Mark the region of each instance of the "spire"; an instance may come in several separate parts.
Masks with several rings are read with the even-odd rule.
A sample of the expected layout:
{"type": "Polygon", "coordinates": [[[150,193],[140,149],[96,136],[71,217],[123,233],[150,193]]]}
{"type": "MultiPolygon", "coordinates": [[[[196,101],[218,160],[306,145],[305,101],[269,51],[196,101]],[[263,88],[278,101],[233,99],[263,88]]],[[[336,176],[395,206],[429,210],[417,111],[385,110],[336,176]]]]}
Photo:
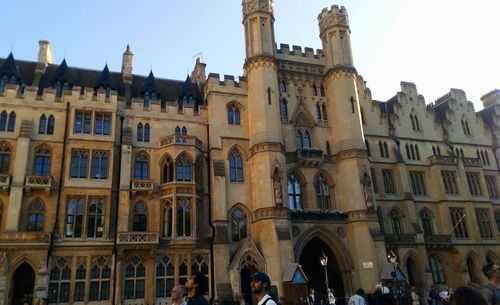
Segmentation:
{"type": "Polygon", "coordinates": [[[94,86],[94,90],[96,90],[100,88],[105,88],[109,87],[109,88],[114,90],[115,88],[107,63],[101,73],[99,78],[94,86]]]}
{"type": "Polygon", "coordinates": [[[148,92],[151,94],[153,93],[157,94],[158,92],[156,85],[156,80],[152,70],[151,70],[148,76],[145,81],[141,90],[141,94],[145,94],[143,93],[148,92]]]}
{"type": "Polygon", "coordinates": [[[9,83],[13,83],[14,77],[15,79],[17,84],[18,84],[22,85],[23,83],[19,69],[15,62],[14,56],[13,55],[11,51],[0,68],[0,79],[5,77],[9,79],[9,83]]]}
{"type": "Polygon", "coordinates": [[[59,66],[50,83],[54,86],[58,81],[60,84],[69,83],[67,84],[72,84],[71,79],[70,81],[70,76],[67,64],[65,59],[63,59],[63,60],[59,66]]]}
{"type": "Polygon", "coordinates": [[[180,95],[178,101],[178,105],[179,109],[183,109],[181,108],[186,104],[190,105],[194,105],[196,109],[198,107],[199,101],[197,91],[195,86],[191,80],[190,76],[188,75],[182,87],[180,95]]]}

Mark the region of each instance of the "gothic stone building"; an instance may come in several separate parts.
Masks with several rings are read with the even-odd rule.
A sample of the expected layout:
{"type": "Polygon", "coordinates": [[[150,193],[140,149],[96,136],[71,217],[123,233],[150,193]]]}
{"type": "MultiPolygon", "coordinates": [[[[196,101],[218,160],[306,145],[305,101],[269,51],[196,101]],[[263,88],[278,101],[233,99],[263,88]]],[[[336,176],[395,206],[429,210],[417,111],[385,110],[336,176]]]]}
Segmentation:
{"type": "Polygon", "coordinates": [[[69,67],[65,61],[54,65],[49,42],[41,41],[37,62],[15,60],[12,54],[0,62],[0,304],[15,304],[47,297],[50,304],[167,304],[173,284],[182,283],[196,269],[209,275],[209,297],[216,301],[251,302],[248,276],[259,269],[271,274],[274,293],[286,297],[284,282],[299,262],[312,288],[324,292],[325,274],[339,297],[347,297],[360,286],[372,292],[387,262],[387,255],[394,255],[411,283],[424,292],[433,284],[484,284],[480,266],[500,258],[499,134],[500,90],[491,91],[482,97],[484,109],[477,112],[462,90],[454,89],[433,103],[426,103],[412,83],[401,82],[401,91],[387,101],[376,101],[353,65],[347,10],[334,6],[319,13],[318,22],[323,51],[275,44],[272,0],[244,0],[242,4],[246,54],[243,77],[205,75],[205,64],[197,61],[191,75],[184,81],[155,78],[152,72],[146,77],[132,74],[133,53],[126,47],[121,72],[99,71],[69,67]],[[329,259],[324,273],[318,258],[324,253],[329,259]]]}

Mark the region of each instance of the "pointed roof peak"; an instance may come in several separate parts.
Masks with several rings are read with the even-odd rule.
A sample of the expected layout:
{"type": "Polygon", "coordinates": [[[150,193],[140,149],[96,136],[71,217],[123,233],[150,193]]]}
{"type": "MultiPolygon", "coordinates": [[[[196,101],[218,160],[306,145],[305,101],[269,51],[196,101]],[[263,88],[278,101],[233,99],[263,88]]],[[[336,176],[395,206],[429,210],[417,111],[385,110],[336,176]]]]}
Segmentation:
{"type": "Polygon", "coordinates": [[[63,59],[63,60],[57,69],[53,77],[51,82],[53,86],[58,82],[62,84],[66,82],[66,83],[71,84],[71,82],[67,64],[65,59],[63,59]]]}
{"type": "Polygon", "coordinates": [[[5,77],[11,78],[13,75],[17,80],[18,84],[23,84],[23,83],[19,69],[15,61],[12,51],[11,51],[6,59],[0,68],[0,77],[5,77]]]}
{"type": "Polygon", "coordinates": [[[116,89],[115,88],[107,63],[106,63],[101,73],[99,78],[94,86],[94,89],[105,88],[110,87],[108,88],[114,89],[116,89]]]}
{"type": "Polygon", "coordinates": [[[156,84],[156,79],[152,70],[150,70],[150,72],[148,76],[145,81],[141,90],[141,94],[143,94],[146,92],[158,94],[158,90],[156,84]]]}

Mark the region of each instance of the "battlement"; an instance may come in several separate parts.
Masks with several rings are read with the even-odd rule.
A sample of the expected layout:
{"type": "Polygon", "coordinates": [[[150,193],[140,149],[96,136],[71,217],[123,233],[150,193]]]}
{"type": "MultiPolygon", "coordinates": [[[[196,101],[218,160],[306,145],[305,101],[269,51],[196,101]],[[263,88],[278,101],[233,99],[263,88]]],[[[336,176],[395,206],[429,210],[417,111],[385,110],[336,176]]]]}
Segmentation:
{"type": "Polygon", "coordinates": [[[234,87],[242,87],[246,86],[247,81],[246,77],[240,76],[236,82],[234,75],[224,75],[224,76],[223,80],[220,79],[220,75],[217,73],[210,73],[208,77],[208,81],[206,81],[210,84],[214,84],[216,83],[221,86],[234,87]]]}
{"type": "Polygon", "coordinates": [[[481,100],[483,103],[484,108],[486,108],[496,104],[500,105],[500,91],[499,89],[495,89],[487,93],[481,97],[481,100]]]}
{"type": "Polygon", "coordinates": [[[242,0],[242,6],[243,16],[247,16],[247,15],[258,11],[273,14],[273,0],[242,0]]]}
{"type": "Polygon", "coordinates": [[[318,59],[323,57],[323,50],[319,49],[316,49],[316,53],[314,53],[314,49],[309,47],[305,47],[303,51],[301,46],[292,46],[292,50],[290,50],[290,45],[281,43],[279,47],[278,49],[277,47],[277,53],[283,54],[285,55],[298,56],[318,59]]]}
{"type": "Polygon", "coordinates": [[[340,6],[336,5],[331,5],[330,9],[324,8],[318,16],[318,21],[320,28],[321,33],[328,28],[336,26],[340,26],[347,27],[349,26],[348,17],[347,11],[344,6],[340,6]]]}

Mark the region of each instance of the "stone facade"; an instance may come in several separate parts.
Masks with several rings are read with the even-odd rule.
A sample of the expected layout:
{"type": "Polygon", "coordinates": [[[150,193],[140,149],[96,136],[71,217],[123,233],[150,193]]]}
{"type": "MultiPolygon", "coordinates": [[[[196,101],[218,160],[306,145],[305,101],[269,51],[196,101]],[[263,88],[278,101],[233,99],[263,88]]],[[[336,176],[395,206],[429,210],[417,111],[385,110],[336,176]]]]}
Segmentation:
{"type": "Polygon", "coordinates": [[[319,13],[318,20],[323,50],[275,45],[273,0],[243,0],[243,20],[246,42],[245,74],[237,80],[232,76],[205,75],[205,64],[198,60],[190,77],[183,81],[156,79],[152,72],[146,77],[132,74],[133,54],[128,46],[124,53],[121,72],[93,71],[54,64],[49,42],[41,41],[37,62],[16,61],[12,55],[0,62],[0,304],[12,304],[47,297],[51,303],[90,304],[167,304],[172,285],[184,282],[194,269],[206,273],[210,282],[208,296],[216,302],[228,301],[249,302],[248,276],[259,269],[270,274],[274,293],[287,302],[282,276],[290,265],[301,263],[312,288],[325,289],[318,254],[323,252],[330,258],[325,272],[339,297],[347,297],[360,287],[372,292],[387,261],[387,255],[394,255],[409,279],[423,293],[433,284],[481,284],[486,282],[479,269],[488,261],[499,261],[500,191],[498,135],[500,122],[500,90],[491,91],[482,97],[484,109],[477,113],[462,90],[455,89],[428,105],[412,83],[401,82],[401,91],[387,101],[376,101],[353,65],[348,17],[345,8],[334,6],[319,13]]]}

